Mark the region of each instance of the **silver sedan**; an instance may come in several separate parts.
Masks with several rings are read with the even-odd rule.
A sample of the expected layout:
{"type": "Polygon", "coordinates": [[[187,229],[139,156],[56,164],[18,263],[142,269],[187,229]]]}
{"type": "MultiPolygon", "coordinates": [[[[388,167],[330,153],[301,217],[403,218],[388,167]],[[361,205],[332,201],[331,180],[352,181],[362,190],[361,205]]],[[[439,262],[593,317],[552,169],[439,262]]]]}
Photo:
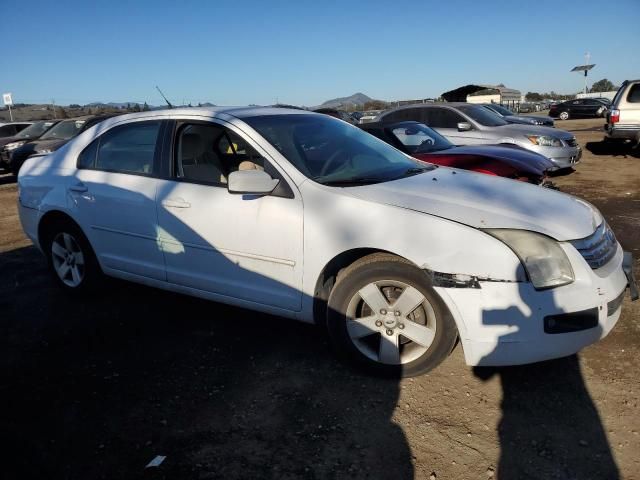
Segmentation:
{"type": "Polygon", "coordinates": [[[573,134],[559,129],[533,125],[510,124],[496,114],[479,105],[457,102],[447,103],[419,104],[400,107],[383,113],[377,117],[377,121],[393,121],[412,120],[421,122],[433,128],[453,143],[457,145],[502,144],[514,144],[543,155],[551,160],[557,170],[572,167],[580,161],[582,151],[573,134]]]}

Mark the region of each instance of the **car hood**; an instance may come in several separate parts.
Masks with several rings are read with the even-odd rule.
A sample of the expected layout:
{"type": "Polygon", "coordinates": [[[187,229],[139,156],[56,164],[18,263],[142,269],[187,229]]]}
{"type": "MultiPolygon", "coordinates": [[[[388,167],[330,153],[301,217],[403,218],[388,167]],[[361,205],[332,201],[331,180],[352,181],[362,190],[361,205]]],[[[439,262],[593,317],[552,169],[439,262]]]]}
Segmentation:
{"type": "MultiPolygon", "coordinates": [[[[557,128],[535,125],[513,124],[503,125],[505,126],[492,127],[484,131],[496,136],[499,137],[501,142],[506,139],[513,138],[519,140],[528,135],[547,135],[564,140],[569,140],[575,137],[572,133],[557,128]]],[[[504,143],[512,143],[508,141],[504,143]]]]}
{"type": "Polygon", "coordinates": [[[540,233],[562,241],[584,238],[590,235],[603,220],[599,211],[585,201],[560,192],[504,178],[444,167],[440,167],[424,173],[393,181],[343,189],[344,193],[369,201],[390,205],[440,217],[480,229],[495,228],[523,229],[540,233]]]}
{"type": "Polygon", "coordinates": [[[465,146],[455,147],[439,152],[433,152],[436,154],[440,153],[445,154],[460,154],[477,155],[485,157],[498,159],[513,166],[519,171],[535,173],[542,176],[548,170],[554,168],[554,164],[543,155],[521,148],[516,145],[507,145],[503,146],[495,145],[477,145],[475,146],[465,146]]]}
{"type": "Polygon", "coordinates": [[[69,141],[69,139],[46,139],[44,140],[36,140],[30,141],[19,148],[30,150],[35,153],[45,150],[55,151],[69,141]]]}

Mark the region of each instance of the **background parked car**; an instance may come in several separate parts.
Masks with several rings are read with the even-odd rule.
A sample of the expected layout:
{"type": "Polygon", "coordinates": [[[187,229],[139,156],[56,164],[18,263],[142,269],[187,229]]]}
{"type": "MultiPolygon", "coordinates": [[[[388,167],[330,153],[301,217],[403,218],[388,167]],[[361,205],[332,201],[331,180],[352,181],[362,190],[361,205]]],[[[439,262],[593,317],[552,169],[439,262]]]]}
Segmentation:
{"type": "Polygon", "coordinates": [[[0,138],[0,167],[8,167],[10,156],[13,151],[27,142],[38,138],[60,121],[58,120],[46,120],[33,123],[15,135],[10,137],[0,138]]]}
{"type": "Polygon", "coordinates": [[[496,104],[485,104],[484,107],[499,115],[500,116],[509,123],[523,124],[538,125],[542,125],[552,127],[554,126],[554,121],[551,117],[545,116],[530,116],[518,115],[502,105],[496,104]]]}
{"type": "Polygon", "coordinates": [[[633,141],[637,144],[640,144],[640,79],[636,80],[626,81],[622,84],[615,96],[610,109],[606,115],[607,122],[605,125],[606,139],[611,140],[616,139],[633,141]]]}
{"type": "Polygon", "coordinates": [[[352,115],[345,111],[331,108],[322,108],[314,110],[314,112],[329,115],[347,122],[352,124],[356,124],[359,122],[352,115]]]}
{"type": "Polygon", "coordinates": [[[363,112],[359,120],[359,123],[362,124],[370,122],[375,121],[378,116],[379,115],[384,111],[382,110],[369,110],[371,111],[367,111],[363,112]]]}
{"type": "Polygon", "coordinates": [[[601,101],[594,99],[586,98],[584,99],[579,99],[571,100],[556,104],[550,106],[549,116],[563,120],[566,120],[570,118],[595,118],[604,116],[606,114],[607,108],[601,101]]]}
{"type": "Polygon", "coordinates": [[[10,122],[12,123],[7,123],[0,125],[0,138],[11,137],[15,135],[33,123],[31,122],[10,122]]]}
{"type": "Polygon", "coordinates": [[[21,166],[28,157],[35,155],[42,155],[50,153],[57,150],[70,140],[87,129],[100,122],[115,115],[99,115],[65,120],[61,121],[50,129],[36,140],[29,141],[14,150],[10,155],[8,166],[12,173],[17,175],[21,166]]]}
{"type": "Polygon", "coordinates": [[[543,156],[513,145],[482,145],[457,147],[436,131],[421,123],[412,121],[384,123],[375,122],[359,125],[362,129],[379,138],[417,159],[434,164],[463,169],[491,175],[495,175],[540,185],[553,186],[546,181],[547,173],[555,168],[553,163],[543,156]]]}
{"type": "Polygon", "coordinates": [[[457,145],[502,144],[514,144],[543,155],[552,161],[556,170],[574,166],[580,159],[582,152],[573,134],[559,129],[542,126],[515,124],[509,124],[504,119],[480,105],[458,102],[432,104],[417,104],[400,107],[383,113],[376,120],[387,122],[393,121],[412,120],[423,123],[434,129],[453,143],[457,145]]]}

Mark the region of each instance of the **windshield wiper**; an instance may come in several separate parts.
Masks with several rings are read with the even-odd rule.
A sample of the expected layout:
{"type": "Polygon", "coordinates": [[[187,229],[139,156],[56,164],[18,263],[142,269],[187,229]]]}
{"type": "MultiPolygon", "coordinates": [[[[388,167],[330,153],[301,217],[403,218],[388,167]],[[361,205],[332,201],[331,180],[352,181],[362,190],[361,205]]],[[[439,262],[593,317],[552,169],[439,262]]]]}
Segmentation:
{"type": "Polygon", "coordinates": [[[359,185],[369,184],[381,182],[390,180],[385,178],[375,177],[353,177],[351,178],[341,179],[322,181],[319,179],[314,179],[324,185],[330,186],[359,185]]]}

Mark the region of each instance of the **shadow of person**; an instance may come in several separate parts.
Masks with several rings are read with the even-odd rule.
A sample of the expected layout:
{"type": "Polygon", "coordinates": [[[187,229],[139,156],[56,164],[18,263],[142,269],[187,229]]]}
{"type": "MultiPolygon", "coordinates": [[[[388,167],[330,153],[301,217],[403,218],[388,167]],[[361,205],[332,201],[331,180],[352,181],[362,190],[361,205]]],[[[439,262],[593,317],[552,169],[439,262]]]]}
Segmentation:
{"type": "MultiPolygon", "coordinates": [[[[503,394],[501,405],[502,415],[498,428],[500,455],[497,471],[498,479],[558,478],[563,479],[619,479],[619,473],[597,409],[586,387],[577,353],[563,358],[525,365],[505,367],[474,367],[474,375],[484,381],[496,376],[500,378],[503,394]]],[[[519,350],[527,348],[524,338],[537,328],[543,330],[543,319],[529,314],[516,305],[511,307],[483,312],[483,324],[511,328],[511,332],[500,336],[498,345],[521,357],[519,350]]],[[[564,313],[556,304],[553,289],[538,294],[537,305],[541,311],[564,313]]],[[[545,341],[554,342],[556,335],[575,335],[578,343],[584,335],[591,339],[600,338],[604,331],[598,324],[590,329],[569,333],[545,334],[545,341]]],[[[505,351],[497,346],[493,351],[481,359],[480,365],[505,365],[505,351]]],[[[534,310],[530,284],[523,282],[517,285],[522,300],[534,310]]]]}

